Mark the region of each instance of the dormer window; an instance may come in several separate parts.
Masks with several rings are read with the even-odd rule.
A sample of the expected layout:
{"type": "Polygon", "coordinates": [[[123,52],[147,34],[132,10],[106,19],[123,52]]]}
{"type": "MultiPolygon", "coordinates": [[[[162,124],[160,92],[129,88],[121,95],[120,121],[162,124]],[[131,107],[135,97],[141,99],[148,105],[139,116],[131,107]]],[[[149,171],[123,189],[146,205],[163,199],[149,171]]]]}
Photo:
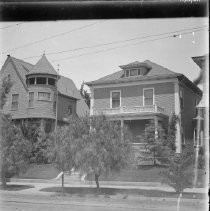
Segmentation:
{"type": "Polygon", "coordinates": [[[138,74],[138,69],[131,69],[130,72],[130,76],[137,76],[138,74]]]}
{"type": "Polygon", "coordinates": [[[140,68],[132,68],[134,69],[129,69],[125,70],[125,77],[136,76],[140,75],[144,75],[144,71],[143,70],[142,72],[140,68]]]}

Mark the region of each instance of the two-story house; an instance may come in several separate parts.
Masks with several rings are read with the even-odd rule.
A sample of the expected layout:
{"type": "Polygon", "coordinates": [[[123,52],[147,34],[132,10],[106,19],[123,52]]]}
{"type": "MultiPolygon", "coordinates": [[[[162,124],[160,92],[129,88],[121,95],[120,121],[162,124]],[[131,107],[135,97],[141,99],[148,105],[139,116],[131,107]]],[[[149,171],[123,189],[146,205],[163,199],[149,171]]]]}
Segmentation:
{"type": "Polygon", "coordinates": [[[81,96],[74,83],[71,79],[59,75],[47,59],[44,54],[39,61],[34,65],[13,57],[8,56],[0,72],[0,77],[3,78],[9,76],[13,84],[7,99],[7,101],[3,108],[3,112],[11,114],[13,120],[17,122],[27,120],[43,120],[48,131],[52,131],[57,123],[60,124],[64,123],[65,118],[69,115],[75,115],[82,116],[89,115],[89,109],[84,100],[81,96]]]}
{"type": "Polygon", "coordinates": [[[117,120],[121,121],[121,125],[126,125],[130,130],[134,136],[133,141],[137,146],[141,142],[140,138],[141,134],[145,132],[145,128],[150,120],[154,120],[156,127],[159,123],[167,126],[170,115],[174,112],[179,118],[177,125],[176,148],[177,153],[182,151],[182,147],[188,140],[193,142],[193,119],[196,111],[195,107],[200,100],[201,100],[202,94],[201,90],[186,77],[182,74],[176,73],[150,61],[147,60],[143,62],[134,62],[120,66],[121,70],[94,81],[85,83],[90,87],[91,93],[91,100],[90,115],[98,115],[102,114],[107,116],[111,120],[117,120]]]}

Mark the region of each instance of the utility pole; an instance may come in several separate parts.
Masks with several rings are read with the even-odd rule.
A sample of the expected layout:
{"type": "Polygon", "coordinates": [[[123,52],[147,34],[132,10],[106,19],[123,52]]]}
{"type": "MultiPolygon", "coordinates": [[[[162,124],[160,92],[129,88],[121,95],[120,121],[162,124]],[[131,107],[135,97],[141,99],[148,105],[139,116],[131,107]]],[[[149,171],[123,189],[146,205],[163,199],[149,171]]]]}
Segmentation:
{"type": "Polygon", "coordinates": [[[57,127],[58,117],[58,87],[59,73],[59,65],[58,63],[57,74],[56,89],[56,114],[55,127],[55,131],[57,131],[57,127]]]}

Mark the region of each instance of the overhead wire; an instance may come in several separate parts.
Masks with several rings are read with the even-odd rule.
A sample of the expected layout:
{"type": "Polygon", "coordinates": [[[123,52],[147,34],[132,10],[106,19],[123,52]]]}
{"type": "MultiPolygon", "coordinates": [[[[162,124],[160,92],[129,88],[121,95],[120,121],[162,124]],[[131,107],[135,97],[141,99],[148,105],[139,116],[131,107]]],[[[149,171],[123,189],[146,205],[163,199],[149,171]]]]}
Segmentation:
{"type": "MultiPolygon", "coordinates": [[[[202,27],[197,27],[185,29],[179,30],[163,33],[156,34],[144,36],[131,38],[129,39],[114,41],[100,44],[87,46],[80,47],[72,49],[65,50],[61,51],[58,51],[46,53],[46,55],[53,55],[65,53],[69,52],[78,51],[80,50],[94,48],[104,46],[116,44],[120,43],[133,41],[135,40],[144,39],[152,37],[160,36],[170,34],[179,32],[183,32],[191,30],[201,29],[209,26],[200,26],[202,27]]],[[[40,55],[35,55],[37,56],[33,56],[22,58],[24,59],[28,59],[33,58],[40,57],[40,55]]]]}
{"type": "Polygon", "coordinates": [[[56,37],[62,36],[66,34],[72,33],[72,32],[76,31],[92,26],[105,21],[107,20],[102,20],[104,21],[99,21],[89,24],[83,26],[78,28],[76,28],[72,30],[65,32],[60,33],[44,38],[40,40],[35,41],[19,46],[12,49],[6,50],[1,53],[3,55],[9,52],[18,50],[19,49],[27,47],[38,43],[43,42],[47,40],[52,39],[56,37]]]}
{"type": "MultiPolygon", "coordinates": [[[[103,52],[112,50],[126,47],[130,46],[137,45],[144,43],[151,42],[164,39],[168,38],[172,38],[177,37],[180,35],[178,34],[173,34],[173,35],[162,37],[150,40],[140,41],[142,42],[133,43],[121,46],[105,49],[92,52],[90,52],[78,55],[67,57],[59,59],[52,60],[52,62],[59,61],[61,61],[73,58],[80,57],[86,55],[97,54],[103,52]]],[[[193,31],[189,32],[182,33],[182,35],[189,34],[193,33],[191,32],[193,31]]],[[[204,29],[197,29],[199,30],[194,30],[194,32],[200,31],[204,29]]]]}
{"type": "Polygon", "coordinates": [[[11,25],[10,25],[3,27],[0,28],[0,30],[2,30],[16,26],[18,26],[23,24],[25,23],[19,23],[11,25]]]}

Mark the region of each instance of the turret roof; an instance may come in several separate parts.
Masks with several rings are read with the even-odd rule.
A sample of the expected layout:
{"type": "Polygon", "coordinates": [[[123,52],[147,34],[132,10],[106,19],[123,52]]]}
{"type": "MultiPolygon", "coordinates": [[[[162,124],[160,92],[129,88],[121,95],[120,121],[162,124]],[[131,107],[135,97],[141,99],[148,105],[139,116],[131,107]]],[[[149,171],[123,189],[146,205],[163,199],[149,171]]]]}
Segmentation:
{"type": "Polygon", "coordinates": [[[47,59],[45,55],[44,53],[40,60],[36,63],[29,73],[27,73],[27,75],[36,74],[44,74],[57,75],[57,73],[53,67],[47,59]]]}

